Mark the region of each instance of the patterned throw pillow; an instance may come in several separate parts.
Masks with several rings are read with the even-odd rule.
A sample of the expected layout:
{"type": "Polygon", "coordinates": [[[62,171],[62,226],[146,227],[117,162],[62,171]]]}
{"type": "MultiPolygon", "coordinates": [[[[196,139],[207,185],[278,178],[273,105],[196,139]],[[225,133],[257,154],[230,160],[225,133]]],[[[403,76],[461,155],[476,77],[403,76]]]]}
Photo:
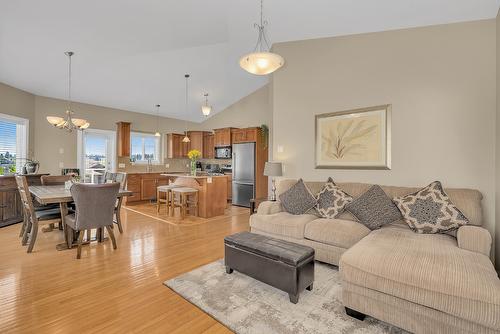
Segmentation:
{"type": "Polygon", "coordinates": [[[332,179],[333,178],[328,178],[326,183],[316,197],[317,200],[316,210],[321,218],[335,218],[344,211],[346,205],[353,201],[353,198],[336,185],[332,179]]]}
{"type": "Polygon", "coordinates": [[[316,199],[304,183],[302,179],[299,179],[299,181],[289,189],[280,195],[279,198],[284,209],[289,213],[296,215],[304,214],[305,213],[316,205],[316,199]]]}
{"type": "Polygon", "coordinates": [[[426,187],[412,194],[393,199],[395,203],[401,212],[405,220],[411,229],[418,233],[441,233],[457,229],[461,226],[469,223],[468,219],[464,215],[451,201],[444,191],[440,182],[436,181],[426,187]]]}
{"type": "Polygon", "coordinates": [[[346,210],[350,212],[363,224],[371,230],[380,228],[382,225],[390,223],[403,218],[400,212],[392,200],[388,197],[380,186],[374,185],[362,195],[346,206],[346,210]]]}

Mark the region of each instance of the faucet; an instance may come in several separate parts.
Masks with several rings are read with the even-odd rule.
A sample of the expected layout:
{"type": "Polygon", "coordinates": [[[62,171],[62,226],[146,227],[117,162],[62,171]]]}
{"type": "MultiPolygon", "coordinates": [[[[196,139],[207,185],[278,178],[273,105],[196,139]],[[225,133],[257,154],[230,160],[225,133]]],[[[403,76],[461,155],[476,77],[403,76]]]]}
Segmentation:
{"type": "Polygon", "coordinates": [[[147,159],[147,172],[152,172],[153,168],[152,163],[152,161],[149,157],[149,159],[147,159]]]}

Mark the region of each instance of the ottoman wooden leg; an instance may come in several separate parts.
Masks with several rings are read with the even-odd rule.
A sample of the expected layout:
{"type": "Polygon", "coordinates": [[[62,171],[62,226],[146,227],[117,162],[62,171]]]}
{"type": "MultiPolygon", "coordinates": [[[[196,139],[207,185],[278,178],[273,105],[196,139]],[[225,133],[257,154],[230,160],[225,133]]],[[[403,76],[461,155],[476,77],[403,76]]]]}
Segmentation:
{"type": "Polygon", "coordinates": [[[309,290],[307,291],[312,291],[313,289],[313,283],[305,289],[309,290]]]}
{"type": "Polygon", "coordinates": [[[226,272],[227,274],[231,274],[233,272],[233,268],[232,270],[229,266],[226,266],[226,272]]]}
{"type": "Polygon", "coordinates": [[[298,303],[299,299],[299,294],[293,295],[294,294],[289,294],[289,298],[291,303],[296,304],[298,303]]]}
{"type": "Polygon", "coordinates": [[[347,307],[345,307],[345,310],[347,314],[348,315],[361,321],[363,321],[365,319],[366,315],[362,313],[355,310],[351,309],[347,307]]]}

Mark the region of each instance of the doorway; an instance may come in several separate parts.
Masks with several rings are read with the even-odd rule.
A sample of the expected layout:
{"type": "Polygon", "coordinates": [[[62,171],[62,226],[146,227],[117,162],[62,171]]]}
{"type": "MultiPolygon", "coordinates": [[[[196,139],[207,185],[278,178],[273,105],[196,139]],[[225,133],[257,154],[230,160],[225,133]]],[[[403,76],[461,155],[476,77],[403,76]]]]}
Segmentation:
{"type": "Polygon", "coordinates": [[[78,132],[78,163],[82,180],[87,183],[104,183],[104,176],[106,172],[114,172],[116,169],[116,135],[115,131],[92,129],[86,129],[86,130],[78,132]]]}

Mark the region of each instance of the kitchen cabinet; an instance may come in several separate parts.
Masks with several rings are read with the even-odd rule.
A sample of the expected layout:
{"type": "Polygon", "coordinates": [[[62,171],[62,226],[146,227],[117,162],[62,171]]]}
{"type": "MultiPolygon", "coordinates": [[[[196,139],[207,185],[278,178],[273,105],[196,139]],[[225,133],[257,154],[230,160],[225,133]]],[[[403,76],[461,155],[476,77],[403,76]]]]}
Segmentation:
{"type": "Polygon", "coordinates": [[[236,129],[232,128],[223,128],[221,129],[215,129],[214,132],[214,136],[215,136],[214,141],[214,145],[215,147],[226,146],[231,146],[232,132],[236,129]]]}
{"type": "Polygon", "coordinates": [[[165,147],[167,148],[167,158],[173,159],[174,158],[182,158],[183,156],[183,152],[182,145],[183,145],[182,141],[183,135],[179,134],[171,133],[166,135],[166,143],[165,147]]]}
{"type": "Polygon", "coordinates": [[[133,193],[132,196],[126,197],[124,199],[126,203],[130,203],[143,201],[152,200],[156,199],[156,191],[158,186],[164,185],[168,184],[168,177],[160,175],[163,173],[129,173],[127,177],[127,189],[133,193]]]}
{"type": "Polygon", "coordinates": [[[205,132],[203,138],[203,158],[208,159],[214,159],[215,157],[215,146],[214,142],[215,138],[214,134],[207,132],[205,132]]]}
{"type": "Polygon", "coordinates": [[[131,123],[127,122],[118,122],[117,125],[117,153],[119,157],[129,157],[130,155],[130,141],[131,123]]]}
{"type": "Polygon", "coordinates": [[[190,137],[189,150],[187,151],[195,149],[199,151],[203,154],[203,146],[204,132],[202,131],[189,131],[188,134],[189,139],[190,137]]]}
{"type": "Polygon", "coordinates": [[[232,132],[232,144],[251,142],[257,142],[257,137],[259,133],[260,129],[261,128],[251,127],[253,128],[234,129],[232,132]]]}
{"type": "MultiPolygon", "coordinates": [[[[0,176],[0,227],[1,227],[20,222],[23,220],[23,209],[15,178],[14,176],[0,176]]],[[[41,176],[46,174],[33,174],[29,175],[26,175],[28,185],[41,185],[41,176]]]]}

